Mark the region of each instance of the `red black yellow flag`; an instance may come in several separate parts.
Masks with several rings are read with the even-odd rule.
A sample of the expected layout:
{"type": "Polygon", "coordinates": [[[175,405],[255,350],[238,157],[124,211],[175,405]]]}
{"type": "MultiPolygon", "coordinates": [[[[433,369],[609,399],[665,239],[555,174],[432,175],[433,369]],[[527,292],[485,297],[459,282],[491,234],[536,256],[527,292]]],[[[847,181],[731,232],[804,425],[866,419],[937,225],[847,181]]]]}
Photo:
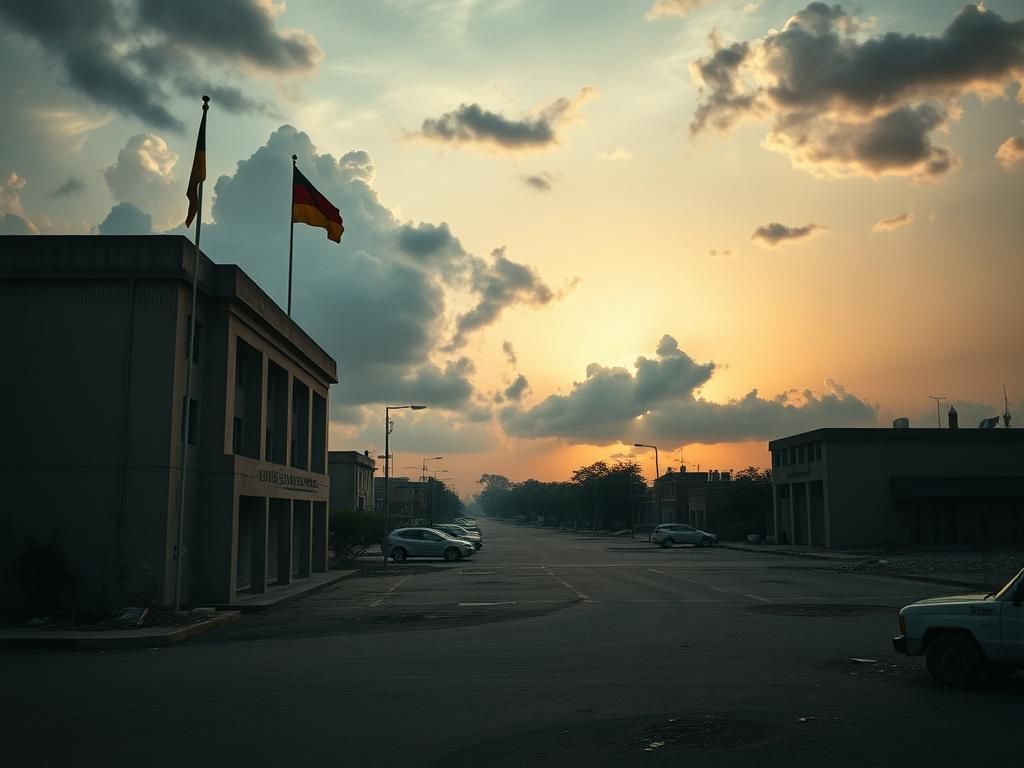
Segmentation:
{"type": "Polygon", "coordinates": [[[209,97],[204,97],[203,113],[197,139],[195,155],[186,193],[188,201],[188,210],[185,223],[186,227],[190,226],[199,210],[199,185],[206,180],[206,123],[209,97]]]}
{"type": "Polygon", "coordinates": [[[293,166],[293,180],[292,223],[305,223],[311,226],[325,228],[327,232],[328,239],[339,243],[344,230],[342,218],[339,209],[323,196],[297,168],[293,166]]]}

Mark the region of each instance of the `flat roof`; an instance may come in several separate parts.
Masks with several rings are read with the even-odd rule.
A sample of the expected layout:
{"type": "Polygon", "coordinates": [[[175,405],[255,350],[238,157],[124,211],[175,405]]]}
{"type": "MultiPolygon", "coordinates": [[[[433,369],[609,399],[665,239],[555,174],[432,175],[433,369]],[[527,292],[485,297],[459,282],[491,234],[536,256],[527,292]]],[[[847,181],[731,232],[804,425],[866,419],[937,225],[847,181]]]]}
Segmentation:
{"type": "MultiPolygon", "coordinates": [[[[194,245],[187,237],[177,235],[17,235],[0,237],[0,279],[17,280],[54,280],[127,279],[180,280],[191,284],[194,264],[194,245]]],[[[239,267],[233,264],[216,264],[200,251],[199,291],[207,296],[232,301],[244,307],[283,343],[302,355],[332,383],[337,383],[337,365],[334,359],[296,323],[239,267]]]]}
{"type": "Polygon", "coordinates": [[[361,464],[374,469],[376,465],[375,459],[367,455],[362,452],[349,450],[333,450],[328,452],[328,462],[336,464],[361,464]]]}
{"type": "Polygon", "coordinates": [[[947,441],[967,442],[974,441],[983,441],[987,443],[1014,442],[1024,443],[1024,430],[1000,428],[992,429],[966,428],[951,429],[945,428],[879,428],[822,428],[772,440],[768,445],[770,451],[814,441],[868,441],[901,442],[927,441],[932,442],[947,441]]]}

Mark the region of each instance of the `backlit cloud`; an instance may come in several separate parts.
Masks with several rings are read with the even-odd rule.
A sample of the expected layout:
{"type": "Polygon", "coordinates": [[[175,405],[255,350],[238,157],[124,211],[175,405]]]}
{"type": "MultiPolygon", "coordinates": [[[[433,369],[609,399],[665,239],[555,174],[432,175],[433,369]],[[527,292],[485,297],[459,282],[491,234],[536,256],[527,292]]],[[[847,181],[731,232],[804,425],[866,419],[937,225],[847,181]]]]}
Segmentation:
{"type": "Polygon", "coordinates": [[[902,213],[895,216],[884,218],[873,225],[872,232],[877,233],[891,231],[907,226],[913,222],[914,217],[913,213],[902,213]]]}
{"type": "Polygon", "coordinates": [[[1001,144],[996,153],[996,159],[1004,168],[1009,169],[1024,159],[1024,135],[1018,135],[1009,138],[1001,144]]]}
{"type": "Polygon", "coordinates": [[[424,119],[420,132],[412,135],[434,142],[457,145],[477,145],[505,151],[532,151],[549,149],[561,142],[557,131],[574,117],[579,107],[593,96],[594,90],[588,86],[574,99],[559,98],[535,113],[518,119],[508,118],[499,113],[485,109],[478,104],[463,104],[457,109],[435,118],[424,119]]]}
{"type": "Polygon", "coordinates": [[[708,0],[656,0],[646,13],[646,18],[649,20],[672,16],[679,17],[684,16],[691,12],[707,4],[708,0]]]}
{"type": "Polygon", "coordinates": [[[176,173],[179,155],[170,149],[165,139],[153,133],[145,133],[130,137],[123,148],[119,150],[116,162],[105,169],[104,176],[111,194],[117,201],[130,203],[142,210],[150,212],[159,223],[171,227],[183,217],[186,206],[182,203],[183,197],[182,184],[176,173]]]}
{"type": "Polygon", "coordinates": [[[952,149],[935,144],[933,138],[961,114],[956,99],[966,94],[998,95],[1024,71],[1024,21],[1008,21],[981,6],[965,5],[941,35],[888,34],[868,37],[865,26],[839,6],[814,2],[760,39],[723,46],[714,40],[712,54],[694,62],[692,70],[702,95],[690,127],[694,135],[709,129],[727,130],[742,120],[770,119],[771,126],[764,145],[788,156],[795,165],[818,175],[845,176],[905,175],[923,179],[939,177],[958,167],[959,161],[952,149]]]}
{"type": "Polygon", "coordinates": [[[39,234],[39,228],[30,220],[26,216],[20,195],[22,190],[28,182],[12,169],[0,175],[0,234],[39,234]]]}
{"type": "Polygon", "coordinates": [[[792,227],[776,222],[758,227],[754,232],[751,239],[769,247],[774,247],[789,242],[804,240],[824,231],[823,227],[812,223],[802,226],[792,227]]]}
{"type": "Polygon", "coordinates": [[[674,337],[664,336],[654,358],[638,357],[632,369],[589,364],[584,381],[575,382],[568,395],[551,395],[531,409],[512,404],[501,410],[500,418],[507,434],[525,438],[559,438],[567,442],[603,445],[619,442],[662,442],[673,445],[695,442],[712,443],[754,440],[766,440],[819,427],[874,425],[877,421],[877,408],[845,391],[843,387],[828,379],[823,391],[791,390],[770,398],[762,398],[755,388],[740,398],[718,403],[706,400],[698,393],[719,367],[713,362],[699,364],[679,349],[674,337]]]}

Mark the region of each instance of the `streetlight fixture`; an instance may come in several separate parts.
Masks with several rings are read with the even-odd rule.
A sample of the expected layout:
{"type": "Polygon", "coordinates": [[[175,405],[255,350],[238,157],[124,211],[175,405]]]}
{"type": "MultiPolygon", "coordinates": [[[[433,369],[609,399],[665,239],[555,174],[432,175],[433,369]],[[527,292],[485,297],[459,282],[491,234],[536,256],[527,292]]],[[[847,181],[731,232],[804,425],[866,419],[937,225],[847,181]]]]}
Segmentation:
{"type": "Polygon", "coordinates": [[[436,456],[434,457],[424,457],[422,461],[421,481],[426,483],[427,477],[427,462],[430,461],[441,460],[445,457],[441,456],[436,456]]]}
{"type": "MultiPolygon", "coordinates": [[[[384,512],[385,546],[382,546],[382,553],[385,563],[387,562],[387,553],[386,542],[387,538],[390,533],[390,517],[389,513],[390,489],[390,478],[389,469],[390,463],[386,458],[385,463],[385,495],[384,512]]],[[[390,416],[390,411],[403,409],[420,410],[426,409],[427,405],[410,405],[392,406],[386,406],[385,411],[386,419],[385,442],[385,457],[391,456],[389,444],[389,438],[394,426],[394,423],[390,416]]]]}
{"type": "Polygon", "coordinates": [[[656,469],[655,488],[658,512],[658,519],[659,525],[662,521],[662,516],[661,493],[660,486],[658,480],[660,477],[660,469],[658,447],[653,445],[635,443],[633,447],[642,447],[651,448],[655,451],[656,469]]]}

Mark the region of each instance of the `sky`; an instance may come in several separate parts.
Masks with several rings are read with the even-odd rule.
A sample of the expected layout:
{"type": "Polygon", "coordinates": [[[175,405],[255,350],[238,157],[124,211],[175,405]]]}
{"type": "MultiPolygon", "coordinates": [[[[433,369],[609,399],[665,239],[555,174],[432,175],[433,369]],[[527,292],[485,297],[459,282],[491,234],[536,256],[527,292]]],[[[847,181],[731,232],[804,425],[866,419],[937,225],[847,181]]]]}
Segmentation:
{"type": "Polygon", "coordinates": [[[295,224],[294,319],[338,361],[340,383],[331,389],[330,449],[384,451],[384,405],[426,404],[427,410],[395,412],[395,473],[415,476],[423,458],[467,498],[482,473],[558,481],[593,460],[637,460],[653,478],[653,452],[634,443],[658,445],[660,468],[733,469],[770,464],[767,441],[819,427],[886,426],[900,416],[921,427],[936,425],[935,395],[955,405],[964,426],[1003,412],[1004,384],[1015,426],[1024,421],[1024,362],[1021,241],[1024,230],[1024,0],[813,3],[785,0],[382,0],[374,3],[319,0],[0,0],[0,234],[195,234],[185,229],[186,191],[204,94],[210,95],[201,248],[214,262],[239,264],[280,306],[286,304],[291,154],[309,180],[342,211],[346,232],[338,245],[321,229],[295,224]]]}

